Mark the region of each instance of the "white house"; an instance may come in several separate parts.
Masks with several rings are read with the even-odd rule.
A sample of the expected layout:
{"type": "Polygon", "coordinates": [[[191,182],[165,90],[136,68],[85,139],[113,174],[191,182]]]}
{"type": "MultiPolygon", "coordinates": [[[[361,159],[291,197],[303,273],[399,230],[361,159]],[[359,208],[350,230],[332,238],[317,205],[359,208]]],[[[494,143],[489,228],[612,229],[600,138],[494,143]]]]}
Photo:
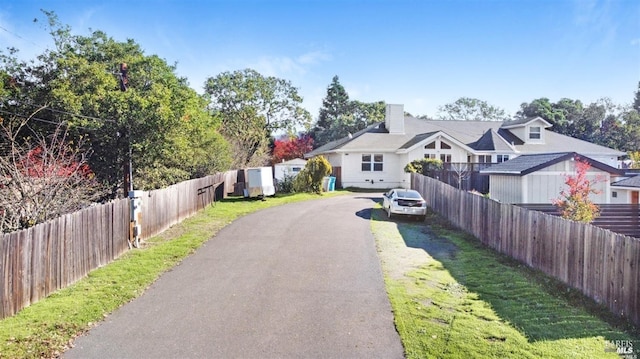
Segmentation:
{"type": "Polygon", "coordinates": [[[287,176],[294,176],[298,174],[305,166],[307,161],[303,159],[298,158],[274,164],[274,178],[279,181],[281,181],[287,176]]]}
{"type": "Polygon", "coordinates": [[[410,176],[404,172],[404,167],[413,160],[424,158],[436,158],[448,163],[500,163],[525,154],[546,154],[572,151],[612,167],[616,167],[618,158],[626,153],[556,133],[550,130],[551,125],[541,118],[502,122],[490,121],[456,121],[426,120],[404,115],[403,105],[387,105],[385,122],[375,124],[353,135],[324,145],[305,155],[306,159],[320,154],[325,156],[334,168],[334,174],[337,178],[337,186],[381,189],[397,187],[409,187],[410,176]]]}

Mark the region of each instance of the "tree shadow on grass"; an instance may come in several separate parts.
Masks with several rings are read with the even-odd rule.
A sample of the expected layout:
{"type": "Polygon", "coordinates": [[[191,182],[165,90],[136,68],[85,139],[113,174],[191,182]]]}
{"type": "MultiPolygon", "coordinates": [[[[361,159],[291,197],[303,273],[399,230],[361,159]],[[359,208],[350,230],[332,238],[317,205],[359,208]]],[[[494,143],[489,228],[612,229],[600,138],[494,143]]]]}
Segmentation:
{"type": "MultiPolygon", "coordinates": [[[[441,263],[457,282],[465,286],[468,291],[476,294],[479,299],[489,304],[500,318],[519,330],[531,341],[538,341],[601,336],[607,340],[640,339],[639,329],[616,317],[603,307],[576,290],[525,265],[485,247],[471,236],[449,227],[448,221],[432,213],[424,224],[416,225],[394,219],[407,247],[422,249],[430,256],[441,263]],[[627,332],[627,336],[620,332],[627,332]]],[[[384,214],[383,210],[377,209],[373,215],[380,221],[384,214]]]]}

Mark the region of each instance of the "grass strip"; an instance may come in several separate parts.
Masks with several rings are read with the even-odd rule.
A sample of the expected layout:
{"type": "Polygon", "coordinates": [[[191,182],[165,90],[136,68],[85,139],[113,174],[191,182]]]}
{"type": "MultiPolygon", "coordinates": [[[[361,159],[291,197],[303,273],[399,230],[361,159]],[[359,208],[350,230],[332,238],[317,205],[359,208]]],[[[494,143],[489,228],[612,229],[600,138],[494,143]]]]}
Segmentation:
{"type": "MultiPolygon", "coordinates": [[[[0,358],[57,358],[72,342],[74,338],[89,329],[119,307],[139,296],[162,274],[173,267],[211,238],[222,228],[238,217],[269,207],[289,203],[321,198],[313,194],[278,195],[263,201],[238,198],[229,198],[208,207],[201,212],[164,232],[144,242],[142,248],[129,251],[112,263],[89,273],[87,277],[68,287],[52,294],[46,298],[24,309],[14,316],[0,320],[0,358]]],[[[342,192],[324,193],[322,197],[338,195],[342,192]]]]}
{"type": "Polygon", "coordinates": [[[485,247],[474,238],[450,227],[446,220],[432,213],[424,224],[400,220],[388,221],[382,209],[373,209],[372,226],[385,276],[385,282],[394,313],[397,329],[402,339],[407,358],[619,358],[612,343],[617,340],[633,341],[636,351],[640,346],[638,329],[614,317],[608,310],[560,282],[485,247]]]}

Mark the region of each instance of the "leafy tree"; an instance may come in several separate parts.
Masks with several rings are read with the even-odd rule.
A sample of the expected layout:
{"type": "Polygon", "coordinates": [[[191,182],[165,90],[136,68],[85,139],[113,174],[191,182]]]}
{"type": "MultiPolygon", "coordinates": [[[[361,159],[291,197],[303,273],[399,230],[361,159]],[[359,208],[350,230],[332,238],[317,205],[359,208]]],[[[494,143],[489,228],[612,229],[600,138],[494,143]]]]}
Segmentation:
{"type": "Polygon", "coordinates": [[[622,124],[624,130],[623,133],[623,141],[619,143],[615,148],[625,151],[636,151],[640,149],[640,113],[632,109],[627,109],[620,114],[620,118],[619,122],[622,124]]]}
{"type": "Polygon", "coordinates": [[[403,168],[406,173],[418,173],[423,175],[432,177],[433,172],[443,169],[443,162],[439,159],[426,158],[422,158],[413,161],[409,163],[403,168]]]}
{"type": "Polygon", "coordinates": [[[384,101],[379,101],[371,103],[366,103],[355,100],[352,101],[353,121],[352,123],[347,124],[348,133],[352,134],[364,129],[371,125],[385,120],[386,105],[384,101]]]}
{"type": "Polygon", "coordinates": [[[633,151],[629,153],[630,162],[631,160],[630,168],[635,169],[640,169],[640,151],[633,151]]]}
{"type": "Polygon", "coordinates": [[[296,192],[306,192],[321,193],[323,180],[327,176],[332,172],[332,165],[322,156],[317,156],[308,160],[305,168],[298,173],[294,180],[294,188],[296,192]]]}
{"type": "Polygon", "coordinates": [[[344,87],[340,84],[338,76],[334,76],[331,83],[327,89],[327,94],[323,101],[323,105],[320,109],[319,116],[315,126],[311,131],[315,146],[319,147],[329,142],[342,138],[364,129],[372,124],[383,121],[385,116],[385,103],[382,101],[371,103],[366,103],[358,101],[351,101],[344,87]]]}
{"type": "Polygon", "coordinates": [[[588,170],[592,167],[588,162],[580,158],[576,158],[575,162],[576,175],[565,175],[565,183],[568,187],[560,192],[560,197],[551,202],[560,209],[563,218],[569,219],[586,223],[589,223],[599,216],[599,208],[588,196],[600,193],[593,187],[600,179],[590,180],[587,177],[588,170]]]}
{"type": "Polygon", "coordinates": [[[628,139],[628,135],[632,132],[630,124],[626,124],[621,117],[624,113],[608,99],[604,98],[585,106],[581,101],[564,98],[555,103],[551,103],[547,98],[541,98],[528,103],[522,103],[520,111],[516,114],[516,118],[530,118],[539,116],[552,124],[554,132],[624,151],[625,143],[628,139]]]}
{"type": "Polygon", "coordinates": [[[313,139],[307,135],[303,135],[298,137],[291,137],[274,141],[274,145],[272,157],[272,164],[280,163],[280,162],[297,158],[303,158],[305,153],[310,152],[313,148],[313,139]]]}
{"type": "Polygon", "coordinates": [[[94,152],[89,164],[99,181],[112,187],[111,196],[117,196],[119,188],[127,189],[129,158],[133,164],[135,187],[143,189],[158,188],[203,174],[228,169],[230,161],[228,143],[216,133],[221,121],[209,113],[206,100],[189,87],[186,79],[176,77],[175,68],[156,56],[147,56],[133,40],[118,43],[101,31],[95,31],[89,36],[71,35],[69,27],[60,25],[54,13],[45,12],[56,47],[38,56],[37,61],[17,61],[13,50],[0,56],[4,77],[3,108],[13,113],[26,114],[33,112],[33,106],[46,105],[32,128],[42,134],[48,133],[59,123],[67,123],[70,138],[88,137],[85,150],[94,152]],[[125,92],[120,89],[121,67],[124,62],[128,65],[128,85],[125,92]]]}
{"type": "Polygon", "coordinates": [[[257,165],[263,165],[268,162],[268,142],[273,131],[284,130],[292,133],[298,126],[309,126],[311,116],[301,107],[302,97],[298,94],[298,90],[285,80],[272,77],[265,77],[254,70],[246,69],[242,71],[225,72],[206,80],[205,89],[211,100],[211,109],[222,119],[221,133],[232,143],[234,155],[234,165],[239,168],[257,165]]]}
{"type": "Polygon", "coordinates": [[[557,110],[548,98],[541,98],[533,100],[531,103],[521,103],[521,109],[516,114],[516,118],[530,118],[541,117],[555,126],[554,129],[558,133],[557,129],[562,127],[564,123],[564,116],[561,111],[557,110]]]}
{"type": "Polygon", "coordinates": [[[473,98],[463,97],[452,103],[440,107],[438,116],[440,120],[453,120],[476,121],[503,121],[509,118],[508,117],[504,110],[494,106],[490,105],[485,101],[473,98]]]}
{"type": "Polygon", "coordinates": [[[627,140],[627,131],[624,124],[620,122],[618,116],[614,115],[607,115],[601,123],[600,127],[597,131],[597,134],[593,142],[611,148],[616,148],[624,151],[624,145],[627,140]]]}

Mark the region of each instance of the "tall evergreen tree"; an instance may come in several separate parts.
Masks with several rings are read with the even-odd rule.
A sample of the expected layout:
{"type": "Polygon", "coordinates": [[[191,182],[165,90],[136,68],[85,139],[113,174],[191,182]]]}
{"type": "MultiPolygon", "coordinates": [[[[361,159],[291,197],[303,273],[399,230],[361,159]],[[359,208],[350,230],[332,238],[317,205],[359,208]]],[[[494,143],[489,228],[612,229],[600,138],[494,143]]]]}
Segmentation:
{"type": "Polygon", "coordinates": [[[385,107],[385,103],[382,101],[371,103],[365,103],[358,101],[351,101],[344,87],[340,84],[338,76],[334,76],[331,83],[327,89],[327,94],[323,101],[323,105],[319,112],[319,116],[315,126],[311,131],[311,134],[314,139],[314,146],[319,147],[331,141],[339,139],[359,131],[376,122],[384,121],[385,107]]]}
{"type": "Polygon", "coordinates": [[[632,105],[633,109],[635,109],[639,114],[640,112],[640,81],[638,84],[638,89],[635,93],[635,96],[634,101],[632,105]]]}
{"type": "Polygon", "coordinates": [[[332,81],[327,90],[327,95],[323,100],[323,105],[319,112],[319,116],[317,126],[322,129],[328,129],[339,121],[341,117],[350,114],[350,102],[348,94],[342,85],[340,83],[337,75],[333,77],[332,81]]]}

